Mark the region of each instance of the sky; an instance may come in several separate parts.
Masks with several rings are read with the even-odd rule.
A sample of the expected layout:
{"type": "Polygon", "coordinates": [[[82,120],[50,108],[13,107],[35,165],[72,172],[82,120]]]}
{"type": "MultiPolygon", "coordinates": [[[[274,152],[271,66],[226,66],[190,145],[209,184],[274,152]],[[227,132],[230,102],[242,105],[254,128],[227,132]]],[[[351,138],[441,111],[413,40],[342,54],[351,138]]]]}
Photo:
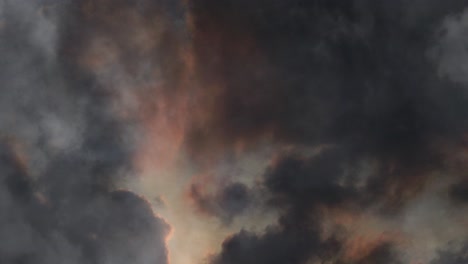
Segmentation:
{"type": "Polygon", "coordinates": [[[0,263],[13,264],[461,264],[468,263],[468,4],[465,0],[135,0],[0,0],[0,239],[0,263]]]}

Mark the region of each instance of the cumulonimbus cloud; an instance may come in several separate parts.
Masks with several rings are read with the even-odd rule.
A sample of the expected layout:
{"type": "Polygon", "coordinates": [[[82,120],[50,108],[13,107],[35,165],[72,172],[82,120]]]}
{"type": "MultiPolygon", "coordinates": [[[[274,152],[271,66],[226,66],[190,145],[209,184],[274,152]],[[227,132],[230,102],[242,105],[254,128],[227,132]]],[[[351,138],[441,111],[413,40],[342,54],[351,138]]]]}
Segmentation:
{"type": "Polygon", "coordinates": [[[0,0],[0,138],[1,209],[0,222],[0,263],[182,263],[185,256],[204,255],[210,264],[254,263],[335,264],[396,263],[460,263],[465,260],[466,228],[466,151],[468,124],[468,94],[466,74],[466,2],[357,0],[269,1],[258,0],[126,1],[65,1],[43,0],[31,3],[0,0]],[[154,213],[149,200],[121,188],[151,182],[133,175],[155,175],[160,186],[154,194],[164,218],[154,213]],[[175,244],[166,240],[173,231],[175,244]],[[200,248],[202,238],[208,247],[200,248]]]}

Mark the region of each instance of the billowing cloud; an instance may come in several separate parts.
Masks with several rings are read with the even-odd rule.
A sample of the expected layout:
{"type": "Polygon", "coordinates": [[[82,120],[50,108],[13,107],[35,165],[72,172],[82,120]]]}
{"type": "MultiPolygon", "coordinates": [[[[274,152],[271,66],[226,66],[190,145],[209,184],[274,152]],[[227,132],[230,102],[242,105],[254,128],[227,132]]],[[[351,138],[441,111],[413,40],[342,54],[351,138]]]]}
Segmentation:
{"type": "Polygon", "coordinates": [[[11,0],[0,0],[0,186],[2,198],[0,204],[0,263],[163,263],[186,264],[289,263],[293,264],[440,263],[461,263],[466,260],[467,169],[468,95],[466,36],[468,29],[466,1],[340,0],[285,1],[209,0],[66,1],[44,0],[26,4],[11,0]]]}
{"type": "MultiPolygon", "coordinates": [[[[420,2],[348,1],[276,1],[268,3],[260,1],[192,1],[190,5],[190,25],[192,30],[196,80],[201,84],[201,99],[209,110],[199,126],[195,125],[186,138],[189,147],[200,150],[215,151],[258,146],[266,142],[299,150],[300,155],[289,152],[273,160],[273,164],[258,178],[257,191],[270,200],[264,204],[279,212],[280,219],[258,234],[242,230],[226,240],[219,254],[213,257],[213,263],[318,263],[325,261],[333,263],[408,263],[421,260],[419,247],[402,247],[404,243],[417,243],[417,234],[398,226],[414,202],[425,203],[418,199],[439,181],[449,183],[439,189],[458,199],[463,198],[463,186],[447,187],[467,169],[454,164],[454,157],[464,152],[467,124],[465,103],[468,95],[462,79],[463,48],[452,49],[463,46],[464,15],[448,15],[462,10],[464,3],[456,0],[448,4],[432,1],[424,4],[420,2]],[[328,210],[354,215],[370,214],[379,219],[381,233],[388,229],[401,235],[379,242],[372,251],[367,244],[368,259],[349,259],[350,242],[357,234],[354,225],[327,215],[328,210]],[[336,221],[340,222],[327,237],[323,237],[323,226],[336,221]],[[334,252],[331,259],[320,252],[334,252]]],[[[213,196],[214,202],[204,200],[202,204],[219,203],[220,199],[213,196]]]]}
{"type": "Polygon", "coordinates": [[[192,185],[190,191],[190,196],[193,200],[201,212],[221,217],[225,223],[230,223],[235,216],[244,213],[249,206],[252,199],[250,192],[247,186],[241,183],[230,183],[215,194],[210,194],[204,193],[204,190],[200,186],[192,185]]]}
{"type": "Polygon", "coordinates": [[[74,192],[65,193],[57,197],[52,196],[53,188],[42,192],[42,184],[35,183],[11,147],[5,144],[1,144],[1,154],[2,176],[1,180],[2,198],[1,209],[2,215],[0,233],[4,239],[0,246],[0,256],[4,263],[126,263],[130,261],[134,263],[167,263],[167,253],[164,240],[169,231],[169,226],[164,220],[155,216],[149,204],[143,199],[128,191],[115,191],[107,192],[90,189],[85,183],[75,183],[74,192]]]}
{"type": "Polygon", "coordinates": [[[83,25],[84,21],[79,22],[74,11],[78,7],[67,1],[39,1],[31,3],[4,0],[0,2],[1,23],[0,34],[1,71],[0,158],[0,185],[2,200],[0,207],[0,232],[3,239],[0,245],[0,261],[6,263],[168,263],[168,255],[165,241],[171,226],[154,213],[149,202],[137,195],[127,190],[118,190],[117,181],[131,171],[137,127],[133,124],[122,120],[113,109],[113,104],[119,101],[100,82],[81,66],[81,62],[71,53],[70,48],[79,47],[79,43],[71,43],[67,37],[79,36],[87,38],[81,30],[72,30],[73,26],[83,25]]]}
{"type": "Polygon", "coordinates": [[[452,264],[465,263],[467,260],[466,245],[451,245],[454,249],[444,250],[438,253],[440,254],[438,258],[431,262],[431,264],[452,264]]]}

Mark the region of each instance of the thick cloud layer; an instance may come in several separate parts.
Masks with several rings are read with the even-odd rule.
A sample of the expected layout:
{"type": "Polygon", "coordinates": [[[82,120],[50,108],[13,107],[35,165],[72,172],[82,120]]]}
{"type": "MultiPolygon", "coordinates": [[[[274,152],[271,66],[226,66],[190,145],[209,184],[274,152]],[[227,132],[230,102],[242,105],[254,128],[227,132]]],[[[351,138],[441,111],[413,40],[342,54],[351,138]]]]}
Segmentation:
{"type": "Polygon", "coordinates": [[[288,154],[278,159],[275,164],[268,169],[264,176],[264,185],[270,198],[266,201],[267,206],[280,211],[280,217],[277,225],[268,227],[263,235],[258,235],[242,231],[224,242],[222,253],[213,259],[213,263],[305,263],[314,259],[318,261],[333,261],[333,263],[377,263],[397,263],[398,257],[394,254],[391,243],[385,240],[376,242],[375,248],[370,247],[369,252],[359,252],[355,260],[347,260],[347,254],[346,241],[351,237],[338,227],[327,237],[323,238],[322,221],[329,221],[324,217],[323,208],[332,208],[336,210],[362,210],[371,201],[366,201],[369,197],[366,192],[352,183],[341,183],[340,178],[344,177],[347,165],[343,159],[344,155],[337,150],[327,150],[313,157],[302,157],[297,154],[288,154]]]}
{"type": "MultiPolygon", "coordinates": [[[[25,170],[24,166],[9,146],[2,144],[1,149],[1,157],[2,173],[1,184],[2,194],[0,232],[3,238],[0,248],[0,257],[3,263],[159,263],[167,263],[167,256],[164,239],[169,230],[169,226],[160,218],[155,217],[148,203],[141,198],[128,191],[118,191],[106,192],[94,190],[85,185],[75,185],[75,192],[63,194],[59,197],[54,197],[48,192],[41,192],[41,184],[35,184],[25,170]]],[[[63,177],[67,176],[63,170],[63,177]]]]}
{"type": "Polygon", "coordinates": [[[211,195],[204,193],[201,187],[196,185],[192,185],[190,191],[190,197],[194,200],[195,204],[201,211],[210,215],[214,215],[222,218],[223,221],[228,224],[238,215],[244,213],[249,206],[252,198],[248,187],[241,183],[231,183],[218,191],[215,195],[211,195]]]}
{"type": "Polygon", "coordinates": [[[113,109],[113,103],[120,103],[89,71],[81,66],[77,54],[72,54],[69,50],[80,45],[67,38],[74,36],[86,39],[83,18],[75,17],[79,4],[68,1],[45,1],[23,2],[4,0],[0,2],[0,65],[1,97],[0,110],[0,192],[2,197],[0,208],[0,263],[169,263],[165,241],[171,227],[162,218],[155,216],[149,203],[132,192],[116,189],[116,182],[131,170],[132,157],[135,149],[135,125],[129,121],[123,122],[113,109]]]}
{"type": "Polygon", "coordinates": [[[468,97],[467,60],[468,4],[464,1],[308,0],[271,1],[257,0],[127,1],[121,0],[39,1],[24,3],[11,0],[0,0],[0,209],[0,263],[160,263],[191,264],[203,261],[214,264],[261,263],[298,264],[437,263],[462,263],[466,260],[467,168],[468,97]],[[149,202],[126,187],[152,197],[162,216],[155,215],[149,202]],[[170,231],[174,242],[167,241],[170,231]]]}
{"type": "MultiPolygon", "coordinates": [[[[372,211],[375,216],[391,219],[400,218],[409,202],[420,196],[438,173],[440,182],[453,182],[466,173],[465,168],[454,164],[454,153],[463,153],[467,129],[468,93],[462,75],[463,68],[465,15],[457,16],[466,4],[462,1],[439,2],[373,1],[216,1],[191,1],[190,6],[197,79],[206,91],[206,104],[211,110],[204,122],[189,133],[188,145],[196,149],[215,149],[243,144],[251,147],[266,138],[277,144],[286,144],[301,148],[332,148],[310,158],[288,153],[273,163],[261,178],[258,190],[271,198],[270,206],[281,212],[279,222],[266,229],[264,234],[253,234],[243,231],[226,240],[219,255],[214,257],[213,263],[324,263],[397,263],[418,259],[393,249],[392,241],[383,241],[362,259],[349,258],[347,241],[353,237],[345,232],[324,240],[322,226],[331,221],[324,212],[324,208],[355,214],[372,211]],[[330,258],[322,253],[333,251],[330,258]]],[[[464,200],[464,187],[459,185],[443,190],[456,200],[464,200]]]]}

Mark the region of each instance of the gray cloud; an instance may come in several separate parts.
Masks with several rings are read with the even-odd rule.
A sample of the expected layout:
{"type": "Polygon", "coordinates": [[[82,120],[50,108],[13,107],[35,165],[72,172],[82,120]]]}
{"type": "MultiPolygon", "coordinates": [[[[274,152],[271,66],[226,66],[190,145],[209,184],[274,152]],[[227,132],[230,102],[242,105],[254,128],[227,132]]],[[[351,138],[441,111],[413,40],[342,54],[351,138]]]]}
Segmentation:
{"type": "Polygon", "coordinates": [[[78,66],[77,61],[63,53],[67,43],[64,33],[70,31],[66,20],[74,13],[74,4],[67,1],[48,1],[24,2],[1,0],[0,5],[0,82],[0,132],[1,138],[0,155],[0,185],[2,200],[0,204],[0,262],[5,263],[168,263],[165,239],[171,228],[161,217],[155,216],[150,205],[142,198],[128,191],[116,191],[115,183],[119,176],[131,170],[131,156],[135,148],[134,138],[137,128],[134,123],[121,120],[112,109],[114,98],[107,95],[103,86],[78,66]]]}
{"type": "MultiPolygon", "coordinates": [[[[279,145],[315,148],[326,145],[335,148],[314,157],[306,157],[290,153],[275,161],[264,174],[258,191],[270,198],[272,208],[281,212],[278,222],[258,234],[242,231],[226,239],[221,251],[213,258],[213,263],[310,263],[315,259],[327,263],[398,263],[418,257],[405,255],[393,241],[380,241],[368,259],[349,259],[345,253],[349,234],[342,234],[337,228],[336,241],[321,238],[322,225],[332,221],[321,209],[358,213],[371,211],[374,215],[398,222],[410,202],[418,198],[433,180],[436,173],[447,183],[456,179],[453,175],[465,173],[464,168],[452,167],[453,153],[463,152],[466,143],[468,94],[463,79],[465,15],[453,16],[467,5],[462,0],[445,3],[438,1],[320,1],[222,1],[201,0],[190,3],[196,75],[201,94],[206,93],[207,116],[189,132],[187,144],[195,150],[211,152],[238,144],[254,145],[267,139],[279,145]],[[361,164],[371,164],[365,178],[360,168],[361,164]],[[335,258],[328,258],[324,252],[334,252],[335,258]]],[[[221,200],[213,196],[215,205],[221,200]]]]}
{"type": "MultiPolygon", "coordinates": [[[[414,251],[403,252],[402,245],[416,232],[405,230],[417,224],[426,229],[434,223],[424,219],[431,209],[450,205],[449,212],[466,207],[466,137],[468,129],[468,96],[466,72],[466,34],[468,26],[465,1],[377,1],[365,0],[217,1],[213,0],[175,1],[62,1],[44,0],[28,3],[9,0],[0,1],[0,197],[0,263],[169,263],[165,242],[171,225],[154,214],[149,203],[134,193],[118,189],[118,182],[134,173],[134,160],[142,141],[144,123],[164,110],[170,122],[180,95],[188,109],[182,129],[185,156],[191,169],[213,165],[224,158],[229,162],[265,143],[277,156],[261,175],[219,176],[212,192],[205,193],[200,182],[188,186],[198,209],[221,220],[224,229],[238,227],[256,210],[277,214],[278,218],[261,232],[235,229],[209,261],[216,264],[253,263],[308,263],[323,262],[341,264],[404,263],[414,251]],[[380,221],[375,229],[395,229],[399,235],[365,239],[362,243],[356,237],[355,218],[368,214],[380,221]],[[443,182],[437,192],[428,188],[436,182],[443,182]],[[415,221],[403,228],[402,221],[415,221]]],[[[467,251],[447,247],[433,263],[462,263],[467,251]]],[[[457,223],[458,214],[448,215],[446,223],[457,223]]],[[[441,241],[429,247],[438,251],[441,241]]],[[[168,201],[164,208],[181,202],[168,201]]],[[[229,164],[223,164],[223,171],[229,171],[229,164]]],[[[443,242],[454,239],[452,233],[443,242]]]]}
{"type": "Polygon", "coordinates": [[[245,213],[252,205],[254,201],[250,188],[241,183],[231,183],[216,191],[216,194],[206,194],[200,186],[196,185],[192,185],[190,189],[190,196],[193,200],[197,208],[202,212],[219,217],[224,224],[230,224],[234,218],[245,213]]]}

